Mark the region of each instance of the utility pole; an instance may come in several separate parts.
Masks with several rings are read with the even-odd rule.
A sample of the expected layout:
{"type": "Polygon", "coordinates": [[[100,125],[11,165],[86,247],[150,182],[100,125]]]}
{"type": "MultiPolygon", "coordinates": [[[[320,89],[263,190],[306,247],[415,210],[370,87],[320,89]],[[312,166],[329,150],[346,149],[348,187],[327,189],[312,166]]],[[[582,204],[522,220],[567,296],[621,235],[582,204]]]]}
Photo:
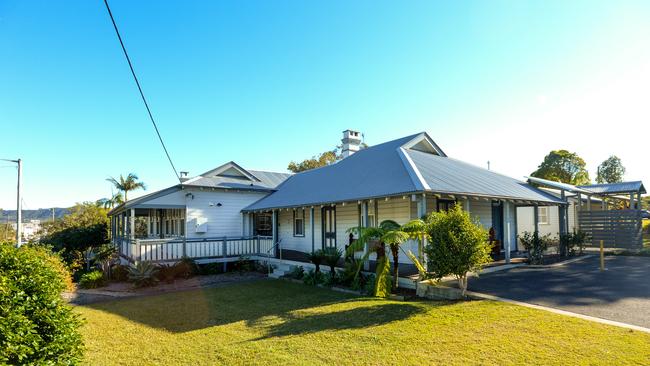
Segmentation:
{"type": "Polygon", "coordinates": [[[0,160],[12,162],[17,164],[18,171],[17,184],[17,210],[16,221],[17,225],[16,234],[16,246],[19,247],[22,245],[22,210],[21,189],[22,167],[22,160],[20,159],[15,160],[7,159],[0,159],[0,160]]]}
{"type": "Polygon", "coordinates": [[[487,169],[490,170],[490,161],[487,161],[487,169]]]}

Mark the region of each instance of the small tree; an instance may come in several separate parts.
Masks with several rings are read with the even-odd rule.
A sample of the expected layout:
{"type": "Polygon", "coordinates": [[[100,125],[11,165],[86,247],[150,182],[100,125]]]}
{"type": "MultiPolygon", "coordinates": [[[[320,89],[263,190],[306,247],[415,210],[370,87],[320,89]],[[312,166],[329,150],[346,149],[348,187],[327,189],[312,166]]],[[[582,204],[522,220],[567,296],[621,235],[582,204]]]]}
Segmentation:
{"type": "Polygon", "coordinates": [[[439,280],[446,276],[452,275],[456,277],[463,296],[465,296],[467,288],[467,273],[480,270],[483,266],[491,261],[490,253],[491,248],[487,238],[487,232],[477,221],[473,221],[467,212],[462,210],[458,204],[448,211],[432,213],[428,218],[428,233],[430,240],[425,249],[428,261],[428,269],[433,277],[439,280]]]}
{"type": "Polygon", "coordinates": [[[330,275],[333,280],[336,276],[336,271],[335,269],[338,264],[339,260],[341,259],[343,254],[342,250],[335,247],[327,247],[322,251],[323,255],[324,262],[330,267],[330,275]]]}
{"type": "Polygon", "coordinates": [[[80,317],[67,306],[60,295],[63,290],[71,287],[70,276],[59,258],[51,253],[46,248],[27,245],[17,248],[10,244],[0,242],[0,364],[24,365],[63,364],[76,364],[81,362],[82,350],[82,339],[77,330],[81,323],[80,317]]]}

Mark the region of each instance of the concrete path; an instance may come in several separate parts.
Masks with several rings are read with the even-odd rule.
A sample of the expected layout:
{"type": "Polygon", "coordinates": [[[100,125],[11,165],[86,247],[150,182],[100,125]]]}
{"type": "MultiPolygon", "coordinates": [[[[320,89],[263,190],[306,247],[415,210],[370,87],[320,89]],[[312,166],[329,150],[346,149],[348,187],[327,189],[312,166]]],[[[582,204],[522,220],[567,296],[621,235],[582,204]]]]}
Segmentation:
{"type": "Polygon", "coordinates": [[[650,257],[606,256],[606,272],[599,272],[599,257],[594,257],[552,268],[532,268],[522,267],[500,272],[485,274],[469,280],[469,290],[518,301],[550,307],[591,316],[650,328],[650,257]]]}

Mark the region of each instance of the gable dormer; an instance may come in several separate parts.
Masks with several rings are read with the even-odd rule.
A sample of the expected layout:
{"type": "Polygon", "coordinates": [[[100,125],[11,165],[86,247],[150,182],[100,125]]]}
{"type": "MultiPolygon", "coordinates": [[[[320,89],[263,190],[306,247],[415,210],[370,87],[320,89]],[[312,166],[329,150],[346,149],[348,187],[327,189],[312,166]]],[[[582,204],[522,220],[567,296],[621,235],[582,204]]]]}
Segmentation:
{"type": "Polygon", "coordinates": [[[448,157],[440,148],[430,137],[425,131],[415,137],[411,140],[405,144],[400,147],[405,148],[403,149],[413,150],[440,156],[443,157],[448,157]]]}
{"type": "Polygon", "coordinates": [[[201,176],[206,177],[216,177],[231,178],[251,181],[256,182],[261,181],[251,173],[234,162],[232,161],[209,171],[205,173],[201,174],[201,176]]]}

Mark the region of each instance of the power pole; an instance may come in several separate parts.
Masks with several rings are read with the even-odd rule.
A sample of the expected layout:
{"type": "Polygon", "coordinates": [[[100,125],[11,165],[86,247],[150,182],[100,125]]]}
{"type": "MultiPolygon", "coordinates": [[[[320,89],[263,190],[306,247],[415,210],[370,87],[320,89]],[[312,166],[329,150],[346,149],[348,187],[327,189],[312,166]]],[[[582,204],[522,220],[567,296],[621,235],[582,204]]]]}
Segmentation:
{"type": "Polygon", "coordinates": [[[22,245],[22,210],[21,189],[22,167],[22,160],[20,159],[15,160],[7,159],[0,159],[0,160],[12,162],[17,164],[18,169],[17,190],[17,209],[16,222],[17,226],[16,233],[16,246],[19,247],[22,245]]]}

